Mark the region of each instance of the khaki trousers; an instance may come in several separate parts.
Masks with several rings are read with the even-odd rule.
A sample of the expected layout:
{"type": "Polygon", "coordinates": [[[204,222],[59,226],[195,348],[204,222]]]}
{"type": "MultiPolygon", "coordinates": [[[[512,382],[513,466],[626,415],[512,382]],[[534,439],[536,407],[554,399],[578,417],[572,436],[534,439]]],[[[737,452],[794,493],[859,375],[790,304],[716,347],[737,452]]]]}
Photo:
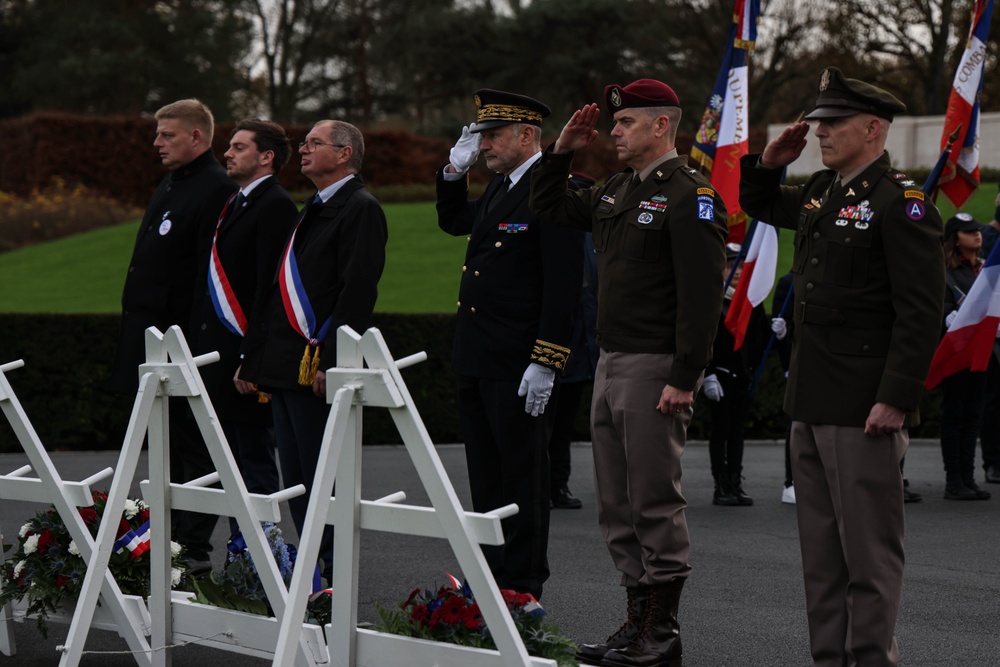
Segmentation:
{"type": "Polygon", "coordinates": [[[864,434],[863,428],[808,424],[794,421],[791,430],[791,452],[812,658],[816,666],[856,665],[860,667],[898,665],[898,650],[894,632],[900,601],[904,560],[903,540],[904,534],[903,481],[899,465],[909,442],[905,431],[887,436],[871,437],[864,434]]]}
{"type": "Polygon", "coordinates": [[[673,362],[673,355],[616,353],[602,350],[595,377],[591,418],[599,524],[614,564],[621,573],[621,584],[628,587],[659,584],[688,576],[690,544],[685,514],[686,502],[681,491],[681,462],[691,410],[675,416],[662,414],[656,408],[673,362]]]}

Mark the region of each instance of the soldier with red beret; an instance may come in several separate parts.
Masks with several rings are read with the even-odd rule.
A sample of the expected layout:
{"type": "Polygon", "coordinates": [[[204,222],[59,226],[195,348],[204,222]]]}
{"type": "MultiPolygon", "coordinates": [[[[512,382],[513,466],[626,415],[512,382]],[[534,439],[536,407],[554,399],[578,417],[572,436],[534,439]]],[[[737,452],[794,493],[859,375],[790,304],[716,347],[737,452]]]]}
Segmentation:
{"type": "Polygon", "coordinates": [[[531,209],[543,220],[592,232],[599,273],[597,334],[601,354],[595,376],[591,420],[600,527],[627,594],[627,617],[622,627],[602,643],[581,645],[577,658],[591,664],[634,666],[680,666],[682,651],[677,614],[682,587],[691,569],[688,563],[690,546],[680,482],[682,456],[695,393],[709,361],[721,310],[727,215],[722,198],[674,147],[681,111],[677,95],[666,83],[644,78],[626,86],[610,85],[605,89],[606,104],[613,115],[617,156],[631,168],[610,177],[605,184],[571,192],[566,184],[574,152],[590,145],[597,137],[598,106],[592,103],[575,112],[552,147],[545,152],[532,177],[531,209]]]}

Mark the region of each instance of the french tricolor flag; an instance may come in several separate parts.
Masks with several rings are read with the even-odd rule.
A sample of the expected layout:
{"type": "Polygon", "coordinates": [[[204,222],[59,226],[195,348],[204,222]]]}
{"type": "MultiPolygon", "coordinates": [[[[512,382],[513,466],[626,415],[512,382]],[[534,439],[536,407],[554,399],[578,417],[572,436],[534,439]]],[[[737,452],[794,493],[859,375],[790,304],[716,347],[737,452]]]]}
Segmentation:
{"type": "Polygon", "coordinates": [[[134,531],[130,530],[121,536],[113,545],[113,552],[118,553],[126,549],[130,552],[131,558],[137,558],[150,549],[149,521],[147,521],[134,531]]]}
{"type": "Polygon", "coordinates": [[[1000,244],[996,244],[958,309],[957,315],[937,348],[930,367],[925,385],[927,389],[933,388],[945,378],[962,370],[986,371],[1000,324],[1000,244]]]}
{"type": "Polygon", "coordinates": [[[761,304],[769,294],[774,284],[777,263],[778,249],[777,230],[770,225],[757,220],[751,239],[737,287],[724,321],[725,326],[735,338],[734,351],[742,346],[753,308],[761,304]]]}
{"type": "Polygon", "coordinates": [[[984,66],[987,59],[987,43],[993,7],[993,0],[976,0],[972,9],[972,20],[970,33],[964,53],[957,69],[949,99],[941,143],[941,150],[947,148],[950,135],[958,129],[958,139],[953,147],[940,179],[940,189],[956,207],[961,207],[978,187],[980,180],[980,155],[979,142],[980,120],[980,97],[983,85],[984,66]]]}
{"type": "Polygon", "coordinates": [[[725,203],[728,214],[730,231],[726,241],[740,243],[744,239],[746,216],[739,204],[740,158],[748,153],[749,119],[748,51],[755,47],[757,22],[760,12],[760,0],[735,0],[734,16],[721,68],[699,127],[690,155],[710,172],[709,179],[725,203]]]}

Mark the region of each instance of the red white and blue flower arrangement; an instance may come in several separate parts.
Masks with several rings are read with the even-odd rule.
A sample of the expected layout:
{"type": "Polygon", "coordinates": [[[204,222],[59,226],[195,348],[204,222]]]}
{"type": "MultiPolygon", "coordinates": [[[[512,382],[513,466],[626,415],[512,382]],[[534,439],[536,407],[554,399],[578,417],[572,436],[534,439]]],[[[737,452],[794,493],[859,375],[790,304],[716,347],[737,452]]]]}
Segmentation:
{"type": "MultiPolygon", "coordinates": [[[[0,567],[0,605],[27,600],[26,614],[37,616],[38,626],[44,637],[47,633],[46,617],[78,598],[88,566],[63,520],[55,508],[51,507],[28,520],[19,530],[17,547],[0,567]]],[[[146,599],[150,591],[150,560],[149,507],[141,500],[127,499],[121,516],[108,566],[123,594],[140,596],[146,599]]],[[[93,490],[93,506],[79,508],[79,512],[91,534],[95,539],[104,514],[108,497],[104,492],[93,490]]],[[[180,584],[188,566],[179,544],[171,541],[171,587],[180,584]]],[[[3,545],[6,553],[13,545],[3,545]]]]}
{"type": "MultiPolygon", "coordinates": [[[[387,609],[378,604],[376,629],[383,632],[479,648],[497,649],[468,584],[460,582],[449,574],[450,583],[435,590],[415,588],[397,608],[387,609]]],[[[575,656],[576,646],[572,640],[559,634],[559,629],[545,620],[545,611],[532,595],[503,589],[500,592],[529,654],[554,660],[561,666],[578,665],[575,656]]]]}

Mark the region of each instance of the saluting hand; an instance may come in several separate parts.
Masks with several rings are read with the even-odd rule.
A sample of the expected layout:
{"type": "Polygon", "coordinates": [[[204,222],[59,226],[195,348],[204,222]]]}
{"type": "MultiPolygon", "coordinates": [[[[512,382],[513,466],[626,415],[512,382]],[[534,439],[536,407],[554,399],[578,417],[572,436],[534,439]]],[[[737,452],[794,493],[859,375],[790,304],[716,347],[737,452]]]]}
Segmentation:
{"type": "Polygon", "coordinates": [[[798,158],[807,144],[806,136],[809,130],[809,124],[803,120],[788,127],[777,137],[768,143],[761,156],[761,165],[770,168],[777,168],[786,166],[798,158]]]}
{"type": "Polygon", "coordinates": [[[576,111],[571,117],[562,130],[553,148],[554,153],[564,153],[583,149],[591,145],[598,135],[595,127],[600,115],[600,110],[597,104],[591,103],[576,111]]]}

